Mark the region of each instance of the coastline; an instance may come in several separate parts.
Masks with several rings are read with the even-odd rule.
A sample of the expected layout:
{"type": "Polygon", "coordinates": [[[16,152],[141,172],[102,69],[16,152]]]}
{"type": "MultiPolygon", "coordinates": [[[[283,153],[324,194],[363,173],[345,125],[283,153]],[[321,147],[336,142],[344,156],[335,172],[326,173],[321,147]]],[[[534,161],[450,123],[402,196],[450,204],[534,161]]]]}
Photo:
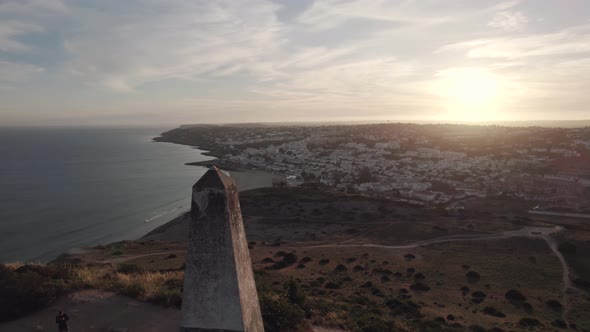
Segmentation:
{"type": "Polygon", "coordinates": [[[181,130],[182,126],[162,133],[158,136],[152,138],[152,142],[160,142],[169,143],[188,146],[195,149],[202,151],[201,155],[214,158],[209,160],[184,163],[185,165],[194,166],[200,166],[209,168],[215,166],[224,170],[237,172],[258,171],[262,171],[272,173],[271,171],[254,167],[248,165],[235,163],[224,160],[222,158],[227,151],[219,145],[205,140],[200,140],[198,145],[194,144],[193,139],[189,138],[183,138],[168,136],[167,134],[172,133],[176,130],[181,130]]]}
{"type": "MultiPolygon", "coordinates": [[[[186,142],[178,142],[174,140],[166,139],[162,136],[153,137],[151,142],[168,143],[187,146],[200,151],[202,156],[212,157],[214,159],[184,163],[184,165],[205,167],[209,168],[215,166],[230,172],[237,172],[231,175],[244,187],[241,191],[268,187],[272,187],[272,178],[276,175],[267,170],[240,164],[225,161],[219,158],[223,155],[219,148],[212,144],[197,145],[186,142]],[[267,176],[268,183],[265,185],[261,185],[266,180],[261,180],[260,176],[255,175],[267,176]],[[249,179],[255,183],[241,183],[240,178],[244,180],[249,179]]],[[[158,233],[164,233],[175,227],[178,223],[182,222],[190,211],[185,210],[179,212],[175,217],[160,225],[144,233],[138,237],[126,238],[120,240],[99,244],[96,246],[77,248],[71,248],[60,254],[47,262],[49,264],[60,263],[72,255],[76,255],[76,250],[80,253],[84,254],[105,246],[111,246],[127,242],[143,241],[158,233]]],[[[175,129],[162,133],[162,135],[175,129]]],[[[193,184],[186,184],[189,187],[193,184]]]]}
{"type": "Polygon", "coordinates": [[[246,171],[259,171],[259,169],[249,168],[244,167],[244,165],[227,162],[220,159],[214,159],[212,160],[202,161],[185,163],[185,165],[192,166],[198,166],[210,168],[214,166],[227,171],[243,172],[246,171]]]}
{"type": "Polygon", "coordinates": [[[0,243],[0,262],[48,262],[65,252],[120,240],[139,238],[153,228],[174,218],[177,211],[188,207],[189,197],[186,193],[192,182],[205,173],[206,168],[185,166],[185,162],[204,161],[212,157],[201,155],[201,151],[186,146],[167,144],[154,144],[151,139],[172,127],[154,128],[150,127],[132,128],[35,128],[3,132],[1,147],[10,163],[4,164],[2,184],[6,189],[0,193],[1,227],[4,234],[0,243]],[[32,164],[29,156],[41,156],[32,164]]]}

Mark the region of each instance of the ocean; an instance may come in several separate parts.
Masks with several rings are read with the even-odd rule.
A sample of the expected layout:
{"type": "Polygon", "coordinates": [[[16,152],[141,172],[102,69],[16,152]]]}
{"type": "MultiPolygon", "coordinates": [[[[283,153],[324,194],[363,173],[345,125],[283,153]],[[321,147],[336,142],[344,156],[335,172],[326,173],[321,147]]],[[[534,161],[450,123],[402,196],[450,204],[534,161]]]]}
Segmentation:
{"type": "MultiPolygon", "coordinates": [[[[0,128],[0,262],[25,261],[46,262],[67,251],[127,239],[134,239],[167,222],[190,208],[191,186],[207,171],[204,167],[184,165],[185,163],[212,159],[202,155],[200,150],[191,147],[166,143],[151,142],[152,138],[171,128],[0,128]]],[[[255,174],[235,174],[241,190],[271,185],[271,176],[259,172],[255,174]]]]}

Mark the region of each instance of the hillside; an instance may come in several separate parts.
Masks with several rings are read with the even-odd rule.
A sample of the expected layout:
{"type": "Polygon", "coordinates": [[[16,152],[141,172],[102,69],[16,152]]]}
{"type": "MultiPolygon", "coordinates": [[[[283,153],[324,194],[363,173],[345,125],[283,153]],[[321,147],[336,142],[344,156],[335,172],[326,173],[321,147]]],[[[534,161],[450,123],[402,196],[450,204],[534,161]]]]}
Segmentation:
{"type": "MultiPolygon", "coordinates": [[[[520,330],[525,329],[552,330],[567,323],[583,331],[590,329],[588,293],[582,288],[590,277],[587,273],[588,260],[574,249],[583,248],[588,243],[590,226],[573,221],[556,226],[553,220],[531,219],[514,206],[495,203],[491,212],[474,203],[461,212],[452,212],[357,195],[347,195],[323,187],[308,186],[295,188],[264,188],[241,193],[241,204],[265,320],[277,306],[285,305],[296,314],[288,319],[300,322],[296,313],[300,309],[305,318],[304,326],[318,326],[348,330],[376,331],[401,330],[448,331],[520,330]],[[278,301],[285,293],[291,279],[306,301],[294,307],[278,301]],[[565,242],[573,247],[565,255],[569,268],[564,271],[558,250],[565,242]],[[572,284],[566,272],[571,272],[572,284]]],[[[89,249],[85,253],[60,257],[53,264],[70,263],[103,273],[106,266],[115,266],[117,277],[121,273],[137,277],[139,290],[135,294],[124,287],[118,291],[146,301],[179,307],[179,284],[173,280],[181,281],[186,244],[187,215],[183,215],[136,241],[126,241],[89,249]],[[146,292],[139,276],[145,274],[176,273],[171,277],[156,283],[154,294],[146,292]]],[[[98,282],[89,287],[106,287],[98,282]]]]}

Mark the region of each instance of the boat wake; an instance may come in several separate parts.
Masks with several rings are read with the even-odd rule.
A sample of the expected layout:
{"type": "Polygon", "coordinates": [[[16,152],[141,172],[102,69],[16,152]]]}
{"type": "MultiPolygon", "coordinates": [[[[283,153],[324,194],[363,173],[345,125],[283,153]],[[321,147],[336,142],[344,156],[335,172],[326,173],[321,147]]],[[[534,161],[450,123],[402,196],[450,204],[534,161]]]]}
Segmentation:
{"type": "Polygon", "coordinates": [[[163,212],[152,217],[144,220],[145,223],[148,223],[159,218],[168,214],[179,210],[183,208],[184,207],[180,206],[179,207],[163,212]]]}

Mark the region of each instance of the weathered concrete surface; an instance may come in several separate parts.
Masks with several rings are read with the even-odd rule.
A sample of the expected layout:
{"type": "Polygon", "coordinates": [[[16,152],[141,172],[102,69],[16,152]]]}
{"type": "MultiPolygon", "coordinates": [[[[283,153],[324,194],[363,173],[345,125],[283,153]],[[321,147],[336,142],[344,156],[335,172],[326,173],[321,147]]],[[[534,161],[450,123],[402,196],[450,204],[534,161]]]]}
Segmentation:
{"type": "Polygon", "coordinates": [[[193,186],[191,212],[191,222],[189,228],[189,242],[185,273],[181,331],[201,332],[206,331],[241,331],[256,332],[264,330],[243,223],[236,184],[228,175],[213,167],[193,186]]]}

